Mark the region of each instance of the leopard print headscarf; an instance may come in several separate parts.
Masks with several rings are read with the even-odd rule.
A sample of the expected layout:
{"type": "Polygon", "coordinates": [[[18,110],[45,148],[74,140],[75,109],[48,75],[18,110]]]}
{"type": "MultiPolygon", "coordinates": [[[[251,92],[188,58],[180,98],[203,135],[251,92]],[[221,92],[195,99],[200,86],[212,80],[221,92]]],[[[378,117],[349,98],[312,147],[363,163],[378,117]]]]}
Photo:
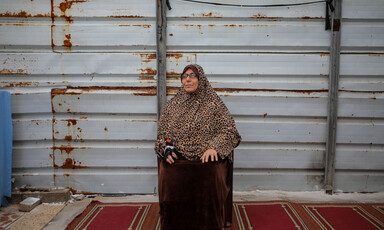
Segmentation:
{"type": "Polygon", "coordinates": [[[211,86],[205,75],[203,68],[196,64],[185,66],[185,69],[190,68],[198,71],[198,87],[196,91],[192,93],[187,93],[182,85],[179,91],[172,99],[168,101],[161,114],[158,126],[157,140],[155,146],[155,151],[159,148],[160,144],[165,138],[169,138],[173,139],[178,150],[186,159],[191,160],[199,159],[207,149],[214,149],[222,159],[227,158],[232,159],[232,150],[239,145],[241,138],[236,128],[234,120],[223,102],[211,86]]]}

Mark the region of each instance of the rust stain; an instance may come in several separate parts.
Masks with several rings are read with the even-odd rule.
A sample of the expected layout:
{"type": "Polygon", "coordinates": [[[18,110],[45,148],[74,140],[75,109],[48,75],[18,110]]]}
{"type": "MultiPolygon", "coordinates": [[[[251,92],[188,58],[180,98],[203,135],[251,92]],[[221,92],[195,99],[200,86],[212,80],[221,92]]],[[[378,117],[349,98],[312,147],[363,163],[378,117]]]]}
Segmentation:
{"type": "Polygon", "coordinates": [[[144,16],[134,15],[121,15],[119,16],[109,16],[107,17],[116,18],[144,18],[144,16]]]}
{"type": "MultiPolygon", "coordinates": [[[[75,148],[76,150],[76,148],[69,145],[62,145],[60,146],[54,146],[52,147],[53,151],[57,150],[61,150],[60,151],[63,156],[63,151],[65,151],[68,156],[75,148]]],[[[54,159],[54,154],[53,157],[54,159]]]]}
{"type": "MultiPolygon", "coordinates": [[[[224,27],[243,27],[247,26],[252,27],[256,27],[267,26],[265,25],[241,25],[232,24],[228,25],[224,25],[224,27]]],[[[211,25],[208,25],[208,26],[212,26],[211,25]]],[[[216,25],[212,25],[213,26],[214,26],[216,25]]]]}
{"type": "Polygon", "coordinates": [[[181,74],[182,73],[168,71],[168,72],[165,73],[168,75],[177,75],[178,76],[177,79],[179,79],[179,77],[181,74]]]}
{"type": "Polygon", "coordinates": [[[66,89],[56,88],[57,89],[52,89],[51,92],[51,96],[52,100],[56,95],[79,95],[83,93],[73,92],[67,92],[70,90],[66,89]]]}
{"type": "Polygon", "coordinates": [[[141,92],[132,93],[134,94],[132,95],[139,96],[156,96],[157,94],[156,88],[154,87],[153,89],[141,92]]]}
{"type": "Polygon", "coordinates": [[[0,70],[0,75],[2,74],[6,74],[21,75],[27,75],[28,73],[24,71],[26,70],[20,69],[14,70],[3,68],[5,69],[0,70]]]}
{"type": "Polygon", "coordinates": [[[81,162],[77,162],[75,161],[71,158],[67,158],[63,164],[63,165],[58,168],[69,169],[74,169],[83,168],[87,168],[87,166],[83,166],[80,164],[82,164],[81,162]]]}
{"type": "Polygon", "coordinates": [[[266,116],[267,117],[268,114],[266,113],[263,115],[265,119],[266,116]]]}
{"type": "Polygon", "coordinates": [[[64,176],[69,177],[71,175],[68,173],[63,174],[64,176]]]}
{"type": "Polygon", "coordinates": [[[253,18],[267,18],[267,15],[258,13],[257,15],[253,15],[253,18]]]}
{"type": "Polygon", "coordinates": [[[106,127],[103,129],[107,132],[108,132],[108,128],[106,127]]]}
{"type": "MultiPolygon", "coordinates": [[[[57,95],[79,95],[84,93],[85,92],[90,92],[102,90],[115,91],[135,91],[134,95],[147,96],[155,96],[156,94],[156,88],[155,86],[145,87],[118,87],[98,86],[94,86],[90,87],[68,87],[65,89],[52,89],[52,98],[57,95]],[[69,92],[69,91],[74,89],[81,90],[81,92],[69,92]]],[[[84,119],[88,119],[85,116],[84,119]]],[[[71,119],[75,121],[77,120],[71,119]]]]}
{"type": "Polygon", "coordinates": [[[71,34],[67,34],[65,35],[66,39],[66,40],[63,41],[63,46],[66,47],[67,50],[71,50],[72,46],[71,39],[71,34]]]}
{"type": "Polygon", "coordinates": [[[70,16],[66,15],[66,11],[72,8],[72,5],[75,3],[83,3],[88,1],[80,0],[65,0],[64,2],[60,3],[59,7],[61,11],[61,16],[59,17],[65,18],[65,20],[69,23],[73,23],[72,16],[70,16]]]}
{"type": "Polygon", "coordinates": [[[277,21],[282,19],[282,17],[268,17],[267,15],[263,14],[259,14],[261,13],[254,15],[251,17],[250,18],[262,19],[266,19],[270,21],[277,21]]]}
{"type": "Polygon", "coordinates": [[[81,0],[64,0],[64,2],[60,3],[59,7],[62,13],[65,14],[65,13],[68,9],[72,9],[71,8],[74,3],[83,3],[87,1],[81,0]]]}
{"type": "MultiPolygon", "coordinates": [[[[213,13],[211,12],[208,13],[194,14],[193,12],[192,16],[195,17],[204,17],[219,18],[223,18],[218,16],[213,16],[213,13]]],[[[190,18],[188,17],[182,17],[185,18],[190,18]]]]}
{"type": "Polygon", "coordinates": [[[72,140],[72,136],[65,136],[65,140],[70,141],[72,140]]]}
{"type": "Polygon", "coordinates": [[[171,34],[170,32],[169,36],[173,36],[172,32],[171,34]]]}
{"type": "Polygon", "coordinates": [[[17,13],[13,13],[8,11],[7,12],[0,14],[0,17],[51,17],[51,15],[49,14],[39,14],[33,15],[29,14],[25,11],[21,11],[17,13]]]}
{"type": "Polygon", "coordinates": [[[77,120],[75,119],[67,119],[66,122],[67,120],[67,125],[68,127],[72,125],[75,126],[77,124],[77,120]]]}
{"type": "Polygon", "coordinates": [[[168,58],[172,58],[179,59],[183,57],[183,54],[179,53],[167,53],[166,56],[168,58]]]}
{"type": "Polygon", "coordinates": [[[69,109],[67,109],[67,113],[71,113],[71,110],[69,109]]]}
{"type": "Polygon", "coordinates": [[[52,122],[52,139],[54,143],[52,144],[55,144],[55,134],[54,136],[55,133],[54,126],[56,123],[56,119],[57,118],[53,117],[52,122]]]}
{"type": "MultiPolygon", "coordinates": [[[[34,86],[38,86],[38,83],[34,82],[20,82],[18,83],[10,83],[6,85],[2,86],[3,87],[28,87],[32,85],[34,86]]],[[[7,83],[5,82],[0,82],[1,83],[7,83]]]]}
{"type": "Polygon", "coordinates": [[[88,119],[88,117],[81,117],[78,119],[88,119]]]}
{"type": "Polygon", "coordinates": [[[144,75],[155,75],[157,74],[157,70],[155,69],[153,69],[148,67],[144,69],[137,69],[142,72],[139,74],[144,75]]]}
{"type": "Polygon", "coordinates": [[[51,0],[51,48],[53,52],[55,47],[54,40],[53,32],[55,27],[54,23],[55,19],[54,21],[55,17],[54,10],[54,0],[51,0]]]}
{"type": "Polygon", "coordinates": [[[154,76],[141,76],[140,75],[139,80],[148,81],[155,80],[154,76]]]}
{"type": "Polygon", "coordinates": [[[185,27],[198,27],[199,29],[200,30],[202,26],[202,25],[188,24],[184,24],[185,27]]]}
{"type": "Polygon", "coordinates": [[[167,90],[166,95],[168,96],[176,94],[180,89],[180,87],[167,87],[167,90]]]}
{"type": "Polygon", "coordinates": [[[324,19],[324,17],[315,17],[303,16],[305,17],[301,17],[301,19],[306,19],[304,20],[311,19],[324,19]]]}
{"type": "Polygon", "coordinates": [[[140,54],[141,59],[142,59],[141,61],[145,63],[148,63],[152,61],[150,60],[156,60],[157,56],[156,57],[156,53],[151,53],[149,54],[140,54]]]}
{"type": "MultiPolygon", "coordinates": [[[[56,173],[54,173],[53,176],[54,185],[56,186],[56,173]]],[[[56,163],[55,165],[54,163],[54,167],[57,167],[56,163]]]]}
{"type": "MultiPolygon", "coordinates": [[[[56,45],[55,45],[53,36],[53,32],[55,25],[51,25],[51,46],[52,50],[54,50],[56,45]]],[[[54,20],[53,18],[52,21],[54,20]]],[[[52,23],[54,23],[53,21],[52,23]]]]}
{"type": "Polygon", "coordinates": [[[51,0],[51,18],[53,23],[54,21],[54,16],[55,18],[54,11],[54,0],[51,0]]]}
{"type": "Polygon", "coordinates": [[[77,194],[80,193],[76,190],[70,187],[65,187],[68,189],[73,193],[71,194],[77,194]]]}

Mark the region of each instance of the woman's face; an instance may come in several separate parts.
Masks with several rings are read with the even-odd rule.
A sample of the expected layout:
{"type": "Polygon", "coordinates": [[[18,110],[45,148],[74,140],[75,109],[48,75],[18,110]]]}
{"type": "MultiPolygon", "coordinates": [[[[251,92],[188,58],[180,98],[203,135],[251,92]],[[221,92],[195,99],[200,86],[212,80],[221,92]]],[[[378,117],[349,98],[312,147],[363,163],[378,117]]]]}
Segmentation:
{"type": "MultiPolygon", "coordinates": [[[[182,84],[187,93],[192,93],[196,91],[198,87],[198,78],[197,76],[195,77],[188,76],[188,77],[182,79],[182,84]]],[[[194,73],[192,69],[188,69],[185,73],[186,74],[192,74],[194,73]]]]}

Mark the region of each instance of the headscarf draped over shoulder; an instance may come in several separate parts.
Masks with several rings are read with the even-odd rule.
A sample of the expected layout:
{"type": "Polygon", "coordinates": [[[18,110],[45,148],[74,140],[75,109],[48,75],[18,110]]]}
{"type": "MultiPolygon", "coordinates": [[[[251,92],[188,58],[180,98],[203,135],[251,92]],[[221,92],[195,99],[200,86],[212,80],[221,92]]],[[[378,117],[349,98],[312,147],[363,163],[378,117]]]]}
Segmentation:
{"type": "Polygon", "coordinates": [[[162,112],[158,126],[157,140],[155,146],[156,151],[161,143],[167,138],[175,139],[175,145],[180,153],[188,160],[199,159],[207,149],[214,149],[222,159],[227,158],[232,159],[232,151],[239,145],[241,138],[236,128],[234,120],[223,102],[211,86],[205,75],[203,68],[196,64],[185,66],[184,72],[190,67],[194,72],[198,70],[198,87],[196,91],[192,93],[187,93],[182,86],[179,91],[172,99],[168,101],[162,112]]]}

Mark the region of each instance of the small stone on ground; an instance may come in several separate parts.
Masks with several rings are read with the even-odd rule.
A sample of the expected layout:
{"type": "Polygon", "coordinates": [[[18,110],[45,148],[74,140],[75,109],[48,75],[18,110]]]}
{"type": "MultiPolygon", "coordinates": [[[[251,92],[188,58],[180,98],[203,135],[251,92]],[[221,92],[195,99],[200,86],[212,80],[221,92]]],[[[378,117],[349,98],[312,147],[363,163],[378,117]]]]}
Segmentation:
{"type": "Polygon", "coordinates": [[[40,198],[29,197],[25,199],[19,204],[19,210],[24,212],[28,212],[35,208],[36,206],[40,204],[41,201],[40,198]]]}

